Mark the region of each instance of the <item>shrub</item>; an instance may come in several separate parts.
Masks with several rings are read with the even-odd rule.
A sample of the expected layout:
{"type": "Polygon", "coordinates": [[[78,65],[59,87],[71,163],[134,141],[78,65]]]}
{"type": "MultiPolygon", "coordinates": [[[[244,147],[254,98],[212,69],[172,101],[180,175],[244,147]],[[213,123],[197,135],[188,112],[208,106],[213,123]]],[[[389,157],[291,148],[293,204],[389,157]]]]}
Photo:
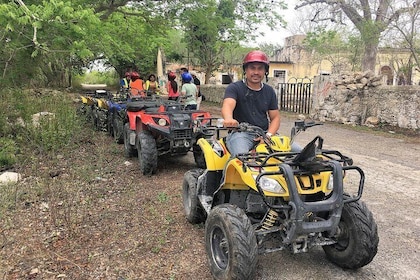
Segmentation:
{"type": "Polygon", "coordinates": [[[59,151],[65,147],[72,144],[74,138],[82,128],[80,117],[76,115],[76,110],[71,97],[64,93],[56,91],[36,91],[8,90],[0,93],[2,100],[2,108],[7,108],[0,113],[0,119],[8,121],[0,121],[0,126],[2,133],[0,137],[8,137],[12,139],[21,150],[27,150],[37,152],[52,152],[59,151]],[[47,112],[51,113],[52,117],[41,117],[38,124],[33,122],[33,115],[40,112],[47,112]],[[24,120],[22,124],[19,124],[18,119],[24,120]]]}

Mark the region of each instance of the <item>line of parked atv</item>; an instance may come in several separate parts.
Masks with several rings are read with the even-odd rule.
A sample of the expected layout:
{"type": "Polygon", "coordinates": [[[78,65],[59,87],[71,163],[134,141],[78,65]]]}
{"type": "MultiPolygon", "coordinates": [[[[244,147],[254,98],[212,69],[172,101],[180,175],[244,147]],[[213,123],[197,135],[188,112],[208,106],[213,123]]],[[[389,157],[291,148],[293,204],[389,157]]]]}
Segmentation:
{"type": "Polygon", "coordinates": [[[145,97],[130,97],[128,90],[122,89],[115,93],[102,89],[90,89],[81,95],[81,104],[78,110],[80,114],[85,116],[87,122],[92,124],[97,131],[104,131],[114,138],[115,142],[119,144],[124,144],[124,156],[129,157],[138,157],[141,172],[146,176],[157,173],[158,159],[164,156],[182,156],[191,151],[194,153],[194,158],[198,167],[205,168],[205,162],[203,154],[200,148],[197,144],[197,140],[206,136],[193,130],[193,124],[195,120],[211,117],[209,112],[198,110],[184,110],[184,104],[180,101],[168,100],[148,91],[145,92],[145,97]]]}

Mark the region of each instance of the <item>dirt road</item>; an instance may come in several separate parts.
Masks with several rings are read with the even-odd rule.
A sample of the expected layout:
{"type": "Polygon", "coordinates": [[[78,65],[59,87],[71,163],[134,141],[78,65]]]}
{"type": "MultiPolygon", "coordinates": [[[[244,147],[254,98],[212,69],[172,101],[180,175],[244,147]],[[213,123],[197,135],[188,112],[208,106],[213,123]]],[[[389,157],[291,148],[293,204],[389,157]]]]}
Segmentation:
{"type": "MultiPolygon", "coordinates": [[[[321,248],[313,248],[309,253],[294,255],[284,251],[259,256],[258,279],[268,280],[273,279],[420,279],[420,218],[418,214],[420,208],[418,202],[420,198],[419,188],[420,184],[420,139],[409,139],[397,137],[391,133],[375,133],[353,129],[335,124],[326,124],[309,129],[298,136],[296,140],[302,146],[318,135],[324,138],[324,148],[339,150],[344,154],[353,158],[355,164],[364,170],[366,177],[364,193],[362,199],[368,206],[377,222],[380,241],[377,255],[370,264],[356,271],[346,271],[330,263],[321,248]]],[[[279,134],[289,135],[294,119],[283,116],[279,134]]]]}
{"type": "MultiPolygon", "coordinates": [[[[365,188],[363,198],[376,219],[380,239],[378,253],[370,264],[357,271],[345,271],[333,265],[327,261],[322,250],[314,250],[308,254],[293,255],[283,252],[262,256],[260,260],[260,279],[419,279],[420,275],[420,218],[417,213],[420,209],[418,204],[420,180],[420,145],[419,141],[410,143],[402,139],[390,137],[391,134],[375,135],[371,133],[354,131],[337,125],[326,124],[308,130],[299,136],[297,141],[303,144],[310,140],[317,135],[321,135],[324,139],[324,147],[328,149],[336,149],[353,158],[354,164],[360,166],[366,174],[365,188]]],[[[283,118],[281,133],[287,133],[292,125],[290,119],[283,118]]]]}
{"type": "MultiPolygon", "coordinates": [[[[116,144],[105,132],[95,132],[86,127],[87,134],[80,142],[78,148],[57,157],[33,159],[18,169],[24,178],[16,188],[10,189],[11,197],[16,198],[12,209],[0,217],[0,274],[2,279],[122,279],[203,280],[212,279],[206,262],[203,225],[190,225],[184,217],[181,195],[183,174],[195,166],[192,154],[180,158],[160,160],[157,176],[148,177],[141,175],[136,157],[128,160],[123,157],[123,146],[116,144]]],[[[353,158],[354,164],[360,166],[367,176],[363,198],[377,221],[380,241],[378,253],[370,264],[356,271],[346,271],[328,262],[321,248],[316,248],[307,253],[296,255],[283,251],[260,256],[257,276],[258,280],[284,279],[420,279],[420,221],[419,214],[420,158],[420,139],[395,138],[392,134],[381,134],[357,131],[333,124],[324,124],[310,129],[298,136],[297,142],[303,145],[317,135],[324,137],[324,148],[336,149],[353,158]]],[[[289,134],[293,119],[282,116],[281,134],[289,134]]]]}

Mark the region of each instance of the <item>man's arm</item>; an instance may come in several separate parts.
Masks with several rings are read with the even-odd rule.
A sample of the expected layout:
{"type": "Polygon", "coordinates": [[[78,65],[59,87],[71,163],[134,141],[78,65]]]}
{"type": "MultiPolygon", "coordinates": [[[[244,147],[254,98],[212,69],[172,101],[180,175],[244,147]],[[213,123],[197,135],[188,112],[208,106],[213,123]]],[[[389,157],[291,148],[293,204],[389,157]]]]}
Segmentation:
{"type": "Polygon", "coordinates": [[[276,134],[280,127],[280,123],[281,119],[279,110],[269,110],[268,113],[270,121],[269,127],[267,132],[272,134],[272,135],[276,134]]]}
{"type": "Polygon", "coordinates": [[[223,102],[222,108],[221,110],[222,116],[224,120],[224,126],[227,127],[234,127],[238,125],[238,121],[234,119],[233,118],[233,110],[235,109],[236,105],[236,100],[232,98],[225,98],[223,102]]]}

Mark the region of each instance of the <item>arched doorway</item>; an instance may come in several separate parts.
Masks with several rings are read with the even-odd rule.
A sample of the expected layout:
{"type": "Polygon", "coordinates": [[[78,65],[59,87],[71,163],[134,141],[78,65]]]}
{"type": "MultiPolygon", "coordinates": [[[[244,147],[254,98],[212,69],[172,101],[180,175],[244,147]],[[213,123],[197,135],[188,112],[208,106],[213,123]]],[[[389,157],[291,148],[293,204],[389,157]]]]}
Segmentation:
{"type": "Polygon", "coordinates": [[[384,78],[384,83],[387,85],[393,85],[393,79],[394,77],[392,69],[388,66],[382,66],[381,69],[381,74],[384,78]]]}

